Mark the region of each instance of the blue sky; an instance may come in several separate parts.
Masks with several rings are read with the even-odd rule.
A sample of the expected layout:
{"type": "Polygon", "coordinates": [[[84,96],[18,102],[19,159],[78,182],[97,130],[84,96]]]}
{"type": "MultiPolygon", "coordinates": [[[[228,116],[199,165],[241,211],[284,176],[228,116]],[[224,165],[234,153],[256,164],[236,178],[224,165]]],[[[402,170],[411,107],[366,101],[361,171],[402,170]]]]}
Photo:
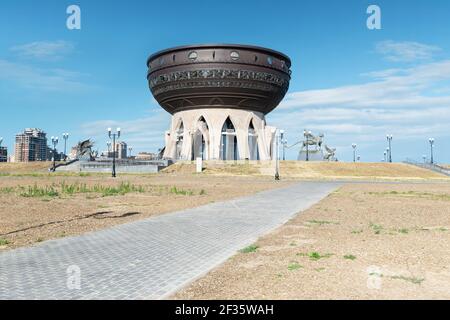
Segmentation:
{"type": "MultiPolygon", "coordinates": [[[[408,158],[419,159],[428,152],[428,137],[436,138],[435,156],[438,161],[450,163],[450,4],[447,0],[417,1],[406,0],[384,1],[377,0],[243,1],[232,0],[224,1],[62,1],[21,1],[3,0],[0,4],[0,133],[12,153],[15,134],[27,127],[41,127],[51,136],[69,132],[71,145],[84,138],[93,137],[101,151],[106,148],[106,128],[120,126],[123,130],[123,139],[137,151],[155,151],[163,145],[163,132],[169,128],[169,115],[160,108],[151,96],[146,83],[146,58],[153,52],[176,45],[209,42],[254,44],[282,51],[292,58],[292,79],[288,95],[278,108],[267,116],[267,123],[285,129],[289,143],[297,142],[305,128],[317,133],[324,132],[327,145],[337,147],[339,159],[348,161],[352,159],[351,143],[357,143],[362,161],[380,161],[386,146],[385,134],[393,133],[393,159],[398,162],[408,158]],[[369,30],[366,26],[366,9],[371,3],[380,6],[382,14],[382,30],[369,30]],[[66,9],[71,3],[81,7],[81,30],[67,30],[66,25],[66,9]]],[[[288,151],[288,158],[295,158],[298,149],[293,148],[288,151]]]]}

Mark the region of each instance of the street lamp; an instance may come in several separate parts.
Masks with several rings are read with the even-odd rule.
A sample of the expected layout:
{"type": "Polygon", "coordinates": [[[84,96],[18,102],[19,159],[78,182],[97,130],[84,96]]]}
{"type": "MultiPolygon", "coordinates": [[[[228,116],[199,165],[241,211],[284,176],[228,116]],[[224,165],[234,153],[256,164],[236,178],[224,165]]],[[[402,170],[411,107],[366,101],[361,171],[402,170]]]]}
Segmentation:
{"type": "Polygon", "coordinates": [[[384,160],[382,161],[387,162],[387,151],[384,151],[383,156],[384,154],[384,159],[383,157],[384,160]]]}
{"type": "Polygon", "coordinates": [[[121,133],[121,129],[119,128],[117,128],[117,133],[112,133],[112,132],[111,128],[108,128],[108,135],[111,140],[112,138],[113,154],[113,158],[112,173],[112,177],[115,178],[116,176],[116,153],[116,139],[120,138],[121,133]]]}
{"type": "Polygon", "coordinates": [[[391,143],[393,138],[392,134],[387,134],[386,139],[387,137],[388,145],[389,145],[388,160],[391,164],[392,162],[392,152],[391,143]]]}
{"type": "Polygon", "coordinates": [[[191,161],[194,161],[195,159],[195,151],[194,147],[195,149],[194,138],[194,132],[195,134],[194,130],[190,130],[189,133],[190,131],[191,139],[191,161]]]}
{"type": "Polygon", "coordinates": [[[306,161],[309,161],[309,136],[311,133],[311,131],[308,131],[304,130],[304,137],[306,137],[306,161]]]}
{"type": "Polygon", "coordinates": [[[0,148],[1,146],[1,145],[3,141],[3,137],[0,137],[0,148]]]}
{"type": "Polygon", "coordinates": [[[356,149],[357,145],[354,143],[352,144],[353,152],[353,162],[356,162],[356,149]]]}
{"type": "Polygon", "coordinates": [[[56,147],[58,143],[59,140],[58,137],[51,136],[51,140],[53,147],[53,167],[52,171],[55,172],[56,170],[56,147]]]}
{"type": "Polygon", "coordinates": [[[433,148],[435,140],[434,138],[429,138],[430,148],[431,155],[430,162],[432,164],[434,164],[433,152],[433,148]]]}
{"type": "Polygon", "coordinates": [[[424,165],[426,162],[426,155],[422,155],[424,165]]]}
{"type": "Polygon", "coordinates": [[[67,157],[67,141],[69,137],[69,134],[67,133],[63,133],[64,145],[64,161],[66,161],[67,157]]]}
{"type": "Polygon", "coordinates": [[[275,180],[280,180],[280,175],[279,170],[280,172],[279,165],[279,139],[281,131],[281,129],[279,133],[277,129],[275,133],[275,144],[276,142],[275,150],[276,154],[275,155],[275,162],[276,160],[275,167],[275,180]]]}

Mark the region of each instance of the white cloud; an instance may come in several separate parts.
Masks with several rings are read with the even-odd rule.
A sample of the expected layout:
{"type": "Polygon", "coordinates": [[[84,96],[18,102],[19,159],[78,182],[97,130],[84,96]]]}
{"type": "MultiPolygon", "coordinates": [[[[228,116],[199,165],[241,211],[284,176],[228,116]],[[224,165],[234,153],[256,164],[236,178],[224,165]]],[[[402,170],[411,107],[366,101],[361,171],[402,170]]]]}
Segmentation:
{"type": "Polygon", "coordinates": [[[428,60],[432,58],[434,54],[441,50],[439,47],[423,44],[416,42],[397,42],[390,40],[386,40],[388,41],[383,41],[376,44],[376,51],[381,54],[384,55],[387,60],[395,62],[410,62],[420,60],[428,60]]]}
{"type": "Polygon", "coordinates": [[[134,120],[119,121],[115,120],[100,120],[86,123],[82,125],[81,129],[82,133],[89,137],[93,138],[96,142],[96,148],[101,150],[106,148],[107,134],[107,127],[115,128],[120,127],[122,130],[121,140],[125,141],[130,146],[132,146],[135,152],[144,151],[157,151],[157,149],[164,146],[164,132],[169,129],[170,121],[170,115],[162,109],[158,107],[156,110],[152,110],[150,116],[134,120]]]}
{"type": "MultiPolygon", "coordinates": [[[[317,133],[324,132],[325,142],[333,146],[348,146],[355,141],[365,153],[365,160],[378,161],[384,147],[386,133],[393,133],[397,142],[403,141],[405,152],[403,159],[408,156],[413,156],[418,144],[424,142],[422,147],[426,147],[426,139],[431,136],[439,137],[441,142],[450,139],[450,93],[447,89],[450,78],[450,60],[424,64],[411,68],[389,69],[363,74],[371,80],[361,84],[314,90],[302,91],[289,93],[277,109],[268,116],[268,123],[285,129],[290,144],[300,139],[304,128],[317,133]],[[376,146],[377,150],[372,150],[376,146]]],[[[350,147],[338,148],[338,157],[348,159],[350,147]]],[[[296,150],[291,151],[291,158],[295,157],[296,150]]]]}
{"type": "Polygon", "coordinates": [[[351,85],[327,89],[313,90],[290,93],[280,105],[278,109],[289,109],[305,107],[322,106],[334,106],[338,105],[347,107],[371,107],[378,108],[383,107],[396,108],[434,106],[450,106],[450,95],[435,96],[427,95],[428,91],[440,85],[441,82],[450,80],[450,59],[439,62],[426,64],[411,68],[401,69],[393,69],[374,72],[365,74],[367,76],[373,77],[374,81],[356,85],[351,85]]]}
{"type": "Polygon", "coordinates": [[[73,51],[74,45],[70,42],[60,40],[58,41],[38,41],[26,44],[14,46],[9,49],[16,53],[21,57],[28,58],[32,58],[42,60],[60,60],[65,56],[73,51]]]}
{"type": "Polygon", "coordinates": [[[83,90],[90,87],[79,80],[88,75],[73,71],[62,69],[42,69],[19,63],[11,62],[7,60],[0,59],[0,80],[9,83],[16,83],[26,88],[37,89],[48,91],[60,91],[69,92],[83,90]]]}

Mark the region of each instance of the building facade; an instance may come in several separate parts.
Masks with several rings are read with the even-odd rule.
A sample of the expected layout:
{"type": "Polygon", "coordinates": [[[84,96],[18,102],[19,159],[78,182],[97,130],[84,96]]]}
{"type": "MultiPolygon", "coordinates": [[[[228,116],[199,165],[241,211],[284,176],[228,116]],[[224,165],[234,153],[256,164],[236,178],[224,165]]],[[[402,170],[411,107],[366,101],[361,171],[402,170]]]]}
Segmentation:
{"type": "Polygon", "coordinates": [[[5,147],[0,146],[0,162],[7,162],[8,160],[8,155],[7,148],[5,147]]]}
{"type": "Polygon", "coordinates": [[[34,128],[28,128],[24,130],[24,132],[16,135],[15,146],[15,162],[47,161],[48,157],[48,149],[47,142],[46,133],[40,129],[34,128]]]}
{"type": "Polygon", "coordinates": [[[154,97],[163,108],[172,115],[170,130],[166,132],[164,158],[190,160],[200,157],[206,160],[270,160],[273,156],[276,128],[266,125],[265,115],[275,109],[285,95],[289,87],[291,61],[286,55],[273,50],[259,47],[243,45],[212,44],[178,47],[161,51],[150,56],[147,62],[149,87],[154,97]]]}
{"type": "Polygon", "coordinates": [[[120,141],[121,142],[117,142],[116,145],[115,152],[116,150],[116,158],[119,159],[126,159],[127,157],[127,143],[120,141]]]}

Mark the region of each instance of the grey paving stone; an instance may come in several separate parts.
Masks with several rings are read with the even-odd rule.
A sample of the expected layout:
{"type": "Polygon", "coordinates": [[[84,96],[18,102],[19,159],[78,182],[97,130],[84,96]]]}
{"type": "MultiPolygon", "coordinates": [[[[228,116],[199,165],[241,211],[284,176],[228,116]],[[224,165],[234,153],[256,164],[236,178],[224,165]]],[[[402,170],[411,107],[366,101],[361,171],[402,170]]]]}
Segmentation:
{"type": "Polygon", "coordinates": [[[254,242],[257,238],[284,223],[297,213],[309,207],[338,187],[338,183],[303,182],[285,188],[266,191],[250,196],[223,202],[218,202],[187,210],[176,212],[138,221],[83,235],[48,241],[33,247],[17,249],[0,254],[0,299],[160,299],[166,297],[224,261],[240,249],[254,242]],[[68,275],[67,270],[68,266],[76,266],[81,270],[80,289],[69,289],[67,285],[68,275]]]}

